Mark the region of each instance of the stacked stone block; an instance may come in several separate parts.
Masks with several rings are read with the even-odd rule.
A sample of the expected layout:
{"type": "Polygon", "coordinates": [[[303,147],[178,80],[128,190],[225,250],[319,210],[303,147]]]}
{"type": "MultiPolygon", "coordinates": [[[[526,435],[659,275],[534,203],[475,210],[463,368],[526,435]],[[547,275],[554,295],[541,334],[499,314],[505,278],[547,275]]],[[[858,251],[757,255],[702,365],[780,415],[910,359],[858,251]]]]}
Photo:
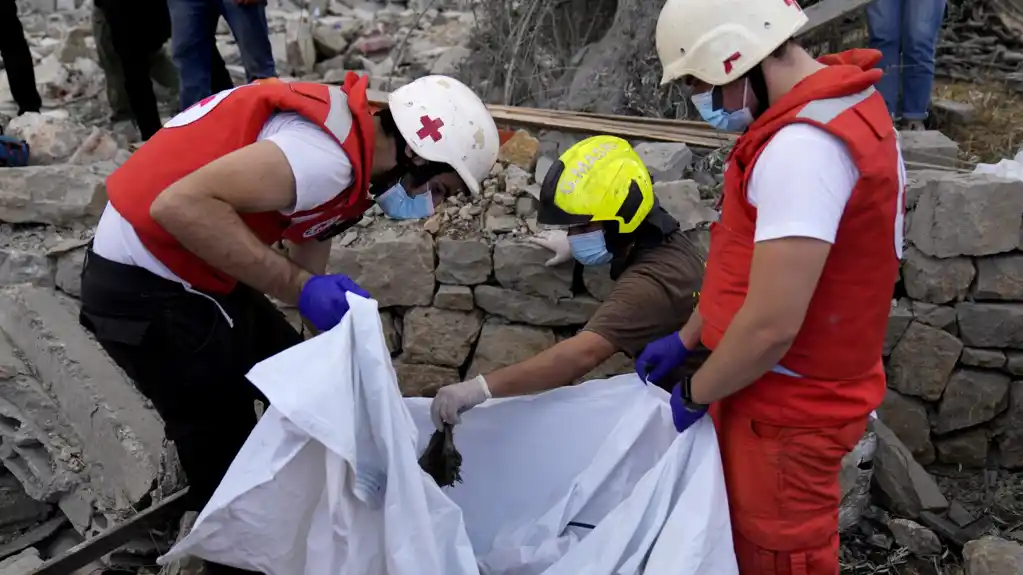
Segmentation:
{"type": "Polygon", "coordinates": [[[905,294],[892,308],[886,345],[889,390],[879,414],[922,464],[939,463],[979,468],[993,462],[1010,469],[1023,468],[1023,250],[1023,182],[1001,179],[993,176],[932,171],[912,172],[907,190],[907,240],[901,276],[905,294]]]}

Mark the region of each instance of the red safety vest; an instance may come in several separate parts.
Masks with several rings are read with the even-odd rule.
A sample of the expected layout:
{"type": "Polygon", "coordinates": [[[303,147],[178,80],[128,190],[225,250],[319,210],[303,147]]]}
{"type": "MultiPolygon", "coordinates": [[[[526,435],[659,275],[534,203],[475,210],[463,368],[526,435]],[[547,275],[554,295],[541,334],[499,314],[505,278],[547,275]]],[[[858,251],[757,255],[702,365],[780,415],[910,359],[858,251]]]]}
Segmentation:
{"type": "Polygon", "coordinates": [[[821,59],[830,66],[803,80],[765,112],[737,142],[731,154],[725,176],[720,220],[711,227],[711,245],[699,309],[703,318],[702,340],[709,349],[715,349],[747,296],[757,210],[747,200],[746,191],[756,160],[776,132],[785,126],[801,121],[825,130],[845,143],[861,175],[844,211],[836,237],[799,334],[779,365],[802,376],[796,377],[770,372],[729,400],[730,405],[769,423],[781,425],[813,425],[838,423],[866,415],[881,403],[885,390],[882,350],[901,251],[904,200],[896,133],[884,101],[874,87],[882,72],[871,68],[881,54],[872,50],[855,50],[821,59]]]}
{"type": "Polygon", "coordinates": [[[311,83],[288,83],[275,80],[254,83],[218,93],[195,104],[172,119],[107,179],[108,197],[114,207],[133,227],[142,242],[152,255],[194,288],[217,293],[228,293],[238,281],[188,251],[150,215],[150,207],[159,194],[180,179],[214,160],[255,142],[263,126],[273,114],[281,111],[294,112],[315,123],[338,141],[352,165],[352,184],[332,200],[312,210],[285,216],[277,212],[241,214],[242,219],[259,239],[268,245],[283,239],[300,242],[325,235],[346,222],[360,218],[372,204],[368,191],[374,149],[375,131],[367,96],[368,79],[349,72],[343,87],[311,83]]]}

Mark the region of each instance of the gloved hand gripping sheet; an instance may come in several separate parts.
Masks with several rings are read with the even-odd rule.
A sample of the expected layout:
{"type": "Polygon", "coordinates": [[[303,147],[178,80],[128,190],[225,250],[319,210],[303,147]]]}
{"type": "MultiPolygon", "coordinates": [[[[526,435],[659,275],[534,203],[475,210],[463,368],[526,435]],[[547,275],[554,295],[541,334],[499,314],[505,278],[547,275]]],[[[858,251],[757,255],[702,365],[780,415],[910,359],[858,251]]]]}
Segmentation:
{"type": "Polygon", "coordinates": [[[442,490],[416,463],[433,431],[427,398],[401,398],[374,301],[348,295],[351,309],[339,326],[255,366],[247,376],[272,402],[189,534],[161,559],[162,563],[187,555],[274,575],[601,575],[646,573],[652,575],[737,575],[719,453],[712,423],[707,417],[681,435],[674,431],[667,394],[629,374],[532,396],[490,401],[465,414],[455,433],[463,482],[442,490]]]}

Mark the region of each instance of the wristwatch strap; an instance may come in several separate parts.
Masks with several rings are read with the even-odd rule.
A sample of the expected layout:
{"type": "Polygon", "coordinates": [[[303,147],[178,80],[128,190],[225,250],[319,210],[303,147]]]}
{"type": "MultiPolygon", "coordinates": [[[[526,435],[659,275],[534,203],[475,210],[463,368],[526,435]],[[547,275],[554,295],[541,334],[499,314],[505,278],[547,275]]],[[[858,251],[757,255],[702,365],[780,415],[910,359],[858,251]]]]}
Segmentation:
{"type": "Polygon", "coordinates": [[[692,411],[697,411],[706,410],[708,406],[706,405],[693,402],[691,390],[692,380],[689,376],[683,378],[681,389],[682,393],[681,396],[686,408],[692,411]]]}

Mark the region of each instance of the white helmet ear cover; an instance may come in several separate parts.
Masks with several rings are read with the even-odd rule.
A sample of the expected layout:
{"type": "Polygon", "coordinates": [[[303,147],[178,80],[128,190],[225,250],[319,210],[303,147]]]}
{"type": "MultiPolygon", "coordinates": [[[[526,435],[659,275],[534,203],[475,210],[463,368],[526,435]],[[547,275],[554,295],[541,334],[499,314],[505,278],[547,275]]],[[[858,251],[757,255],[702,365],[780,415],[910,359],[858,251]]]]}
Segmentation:
{"type": "Polygon", "coordinates": [[[435,75],[421,78],[392,92],[387,101],[395,124],[411,150],[423,159],[448,164],[457,172],[471,190],[478,192],[482,181],[496,162],[500,145],[496,124],[481,99],[466,86],[453,78],[435,75]]]}

